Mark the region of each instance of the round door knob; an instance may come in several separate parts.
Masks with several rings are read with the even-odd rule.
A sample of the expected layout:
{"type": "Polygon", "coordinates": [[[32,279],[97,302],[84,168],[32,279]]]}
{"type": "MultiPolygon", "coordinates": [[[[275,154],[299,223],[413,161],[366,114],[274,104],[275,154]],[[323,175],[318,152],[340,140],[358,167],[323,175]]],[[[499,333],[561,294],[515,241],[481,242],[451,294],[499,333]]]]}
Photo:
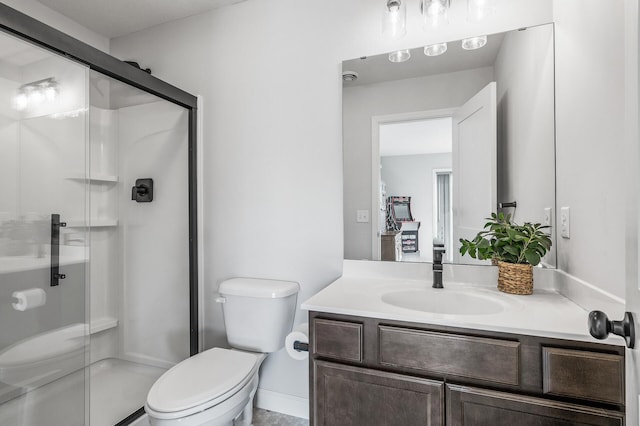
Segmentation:
{"type": "Polygon", "coordinates": [[[589,331],[592,336],[597,339],[606,339],[611,332],[624,338],[628,347],[633,348],[635,344],[635,328],[633,315],[629,312],[625,312],[623,320],[619,321],[610,321],[606,314],[600,311],[593,311],[589,313],[588,319],[589,331]]]}
{"type": "Polygon", "coordinates": [[[601,340],[607,338],[611,331],[611,323],[605,313],[600,311],[592,311],[589,315],[589,331],[592,336],[597,339],[601,340]]]}

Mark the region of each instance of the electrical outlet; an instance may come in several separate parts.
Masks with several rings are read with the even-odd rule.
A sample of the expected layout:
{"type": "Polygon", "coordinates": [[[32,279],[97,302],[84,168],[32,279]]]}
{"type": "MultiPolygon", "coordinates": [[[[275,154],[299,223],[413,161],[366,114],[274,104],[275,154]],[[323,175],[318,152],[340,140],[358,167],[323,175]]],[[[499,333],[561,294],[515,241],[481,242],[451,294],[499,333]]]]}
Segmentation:
{"type": "Polygon", "coordinates": [[[570,239],[570,207],[561,207],[560,221],[561,233],[562,238],[570,239]]]}
{"type": "Polygon", "coordinates": [[[356,221],[359,223],[368,223],[369,221],[369,211],[367,210],[357,210],[357,214],[356,221]]]}
{"type": "Polygon", "coordinates": [[[545,208],[544,211],[543,225],[547,226],[551,226],[552,224],[552,208],[548,207],[550,208],[545,208]]]}

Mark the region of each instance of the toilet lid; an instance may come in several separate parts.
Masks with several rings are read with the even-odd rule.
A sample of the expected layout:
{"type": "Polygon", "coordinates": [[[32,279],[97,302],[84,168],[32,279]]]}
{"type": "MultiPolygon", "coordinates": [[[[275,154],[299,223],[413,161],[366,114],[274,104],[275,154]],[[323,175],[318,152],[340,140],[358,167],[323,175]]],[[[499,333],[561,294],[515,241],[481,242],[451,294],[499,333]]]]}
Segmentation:
{"type": "Polygon", "coordinates": [[[207,403],[211,405],[215,399],[223,400],[236,392],[250,380],[258,367],[259,355],[240,351],[218,348],[213,348],[200,353],[177,364],[162,375],[151,388],[147,397],[147,404],[151,409],[161,412],[173,412],[186,410],[207,403]]]}

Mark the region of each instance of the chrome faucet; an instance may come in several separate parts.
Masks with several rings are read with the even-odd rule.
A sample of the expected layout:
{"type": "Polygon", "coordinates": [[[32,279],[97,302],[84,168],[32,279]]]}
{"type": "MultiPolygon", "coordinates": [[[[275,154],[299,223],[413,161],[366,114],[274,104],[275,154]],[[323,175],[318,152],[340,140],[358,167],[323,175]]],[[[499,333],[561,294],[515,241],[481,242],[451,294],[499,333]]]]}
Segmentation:
{"type": "Polygon", "coordinates": [[[443,288],[443,282],[442,278],[443,274],[443,266],[442,264],[443,256],[446,251],[443,243],[438,243],[434,242],[433,245],[433,288],[443,288]]]}

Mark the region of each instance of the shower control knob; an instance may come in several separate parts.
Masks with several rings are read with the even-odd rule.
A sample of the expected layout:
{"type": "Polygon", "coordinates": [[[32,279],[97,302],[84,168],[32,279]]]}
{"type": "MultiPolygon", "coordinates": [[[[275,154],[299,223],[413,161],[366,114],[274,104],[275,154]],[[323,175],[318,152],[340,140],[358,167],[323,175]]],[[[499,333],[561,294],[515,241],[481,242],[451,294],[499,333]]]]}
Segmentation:
{"type": "Polygon", "coordinates": [[[153,179],[149,178],[145,178],[141,179],[137,179],[135,182],[135,186],[132,187],[131,192],[131,199],[137,202],[149,202],[153,201],[153,179]]]}
{"type": "Polygon", "coordinates": [[[589,331],[594,338],[601,340],[607,338],[610,333],[615,334],[624,338],[628,348],[634,348],[635,342],[635,328],[633,315],[629,312],[625,312],[623,320],[619,321],[611,321],[604,312],[598,311],[593,311],[589,313],[588,321],[589,331]]]}

